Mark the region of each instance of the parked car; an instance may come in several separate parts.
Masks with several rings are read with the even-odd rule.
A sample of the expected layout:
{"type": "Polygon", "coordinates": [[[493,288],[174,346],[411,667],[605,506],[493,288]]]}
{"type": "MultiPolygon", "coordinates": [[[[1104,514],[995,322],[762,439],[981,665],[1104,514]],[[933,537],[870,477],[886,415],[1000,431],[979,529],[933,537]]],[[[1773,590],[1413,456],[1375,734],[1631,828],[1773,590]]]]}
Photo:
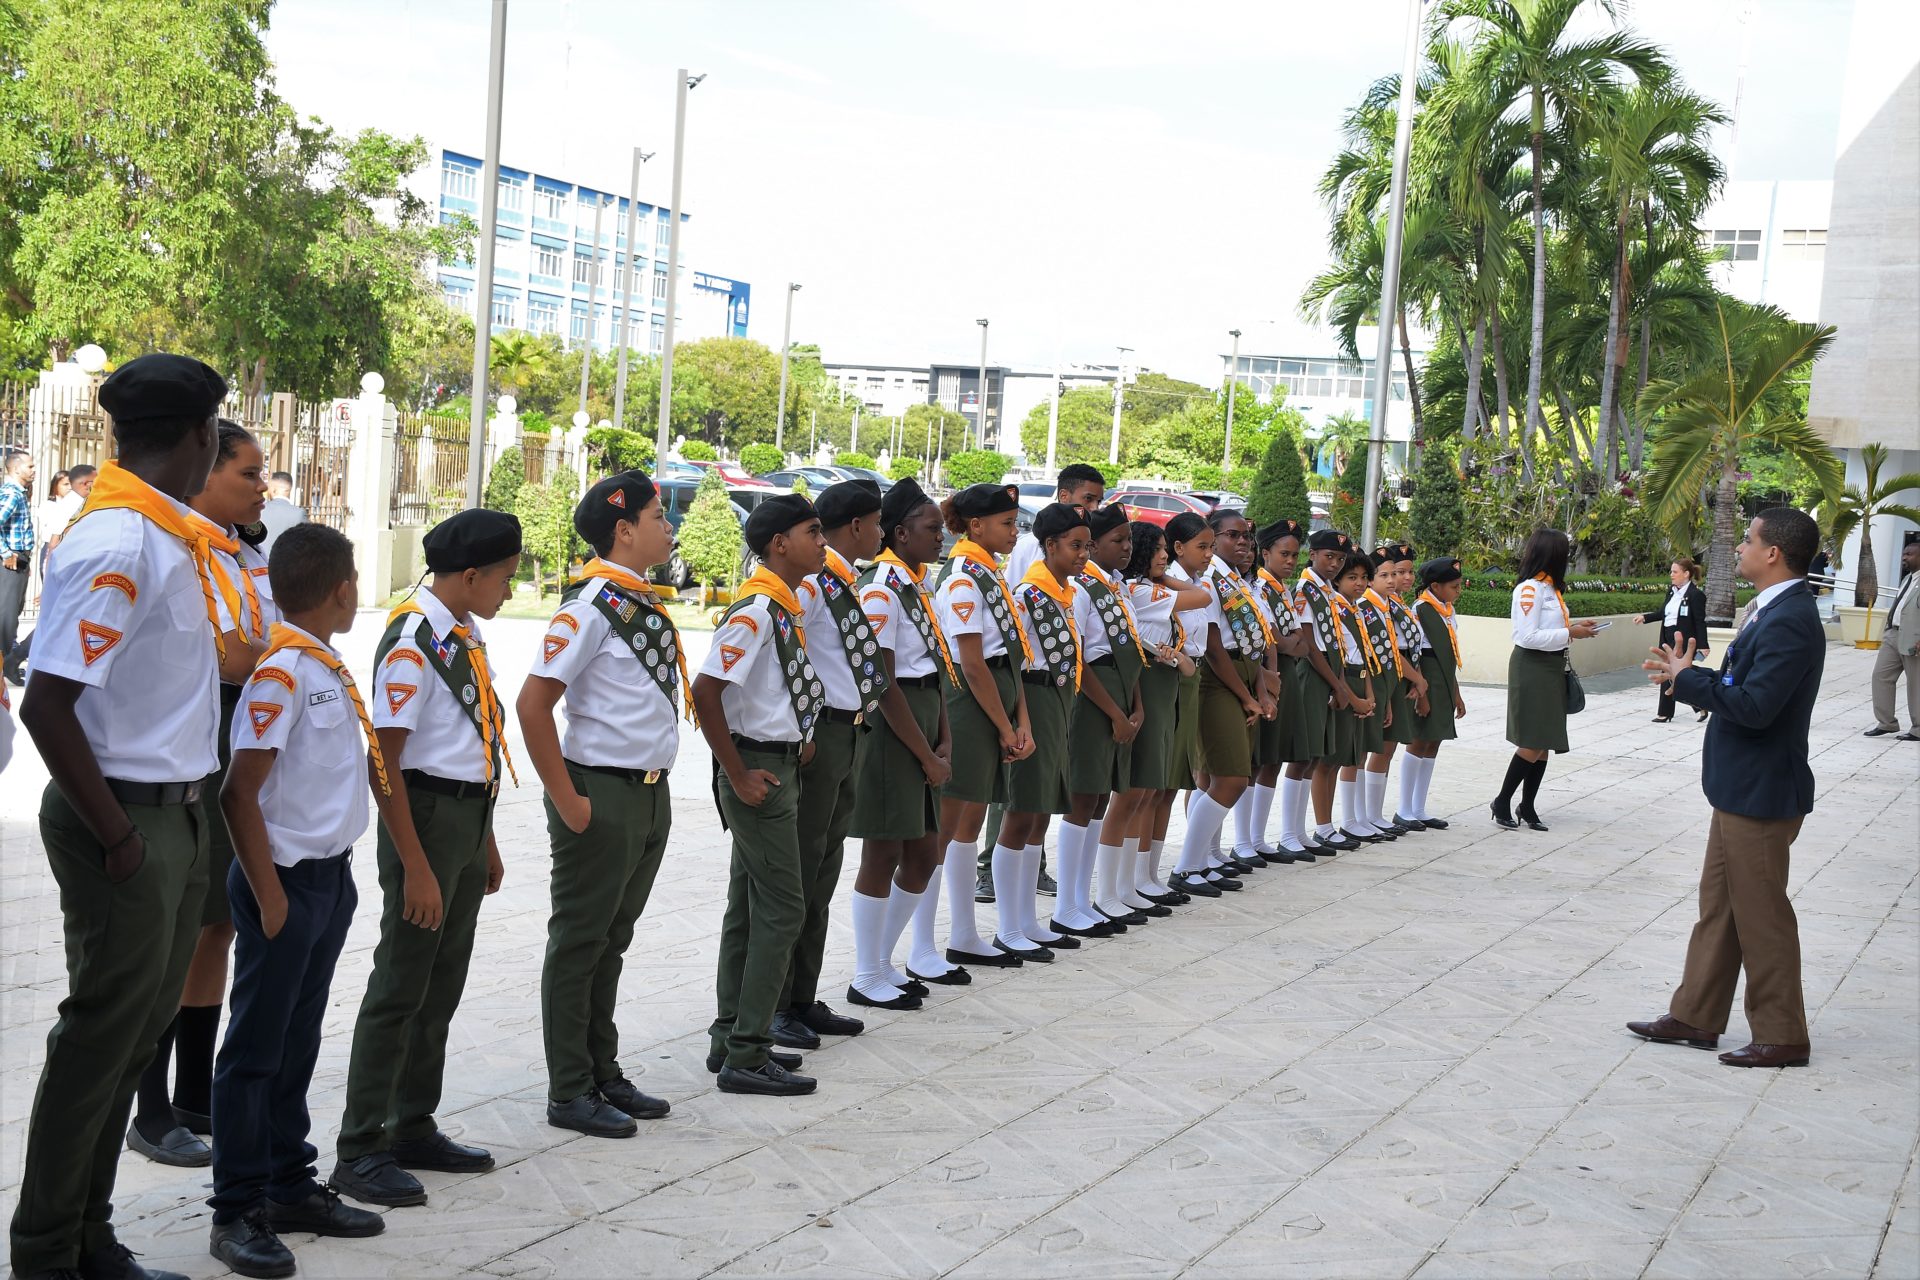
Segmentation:
{"type": "Polygon", "coordinates": [[[669,460],[658,463],[649,474],[657,481],[670,480],[687,480],[696,483],[701,479],[704,473],[701,468],[686,462],[669,460]]]}
{"type": "Polygon", "coordinates": [[[1040,499],[1043,505],[1051,502],[1058,491],[1055,483],[1044,481],[1023,481],[1016,485],[1020,499],[1033,498],[1040,499]]]}
{"type": "Polygon", "coordinates": [[[772,487],[767,481],[748,472],[736,462],[728,461],[698,461],[691,464],[699,469],[717,469],[730,488],[749,487],[772,487]]]}
{"type": "Polygon", "coordinates": [[[877,485],[883,493],[891,489],[894,482],[875,470],[866,468],[834,465],[835,466],[806,468],[811,471],[822,471],[832,474],[835,482],[850,480],[867,480],[877,485]]]}
{"type": "MultiPolygon", "coordinates": [[[[677,534],[697,494],[698,482],[685,479],[655,480],[667,520],[677,534]]],[[[652,573],[656,580],[681,590],[693,584],[693,573],[680,555],[677,541],[672,557],[665,565],[656,566],[652,573]]],[[[736,497],[731,500],[732,509],[743,530],[749,512],[736,497]]],[[[751,554],[743,551],[742,577],[751,572],[751,554]]]]}
{"type": "Polygon", "coordinates": [[[1248,501],[1246,497],[1235,493],[1219,491],[1194,491],[1184,495],[1205,505],[1209,512],[1223,508],[1231,510],[1244,510],[1248,501]]]}
{"type": "Polygon", "coordinates": [[[823,477],[811,469],[791,468],[768,473],[762,478],[782,490],[791,490],[796,481],[803,482],[810,497],[816,497],[835,481],[823,477]]]}
{"type": "Polygon", "coordinates": [[[1109,495],[1109,501],[1120,501],[1126,506],[1130,518],[1162,526],[1177,514],[1189,512],[1205,517],[1212,509],[1204,503],[1185,494],[1132,488],[1126,488],[1109,495]]]}

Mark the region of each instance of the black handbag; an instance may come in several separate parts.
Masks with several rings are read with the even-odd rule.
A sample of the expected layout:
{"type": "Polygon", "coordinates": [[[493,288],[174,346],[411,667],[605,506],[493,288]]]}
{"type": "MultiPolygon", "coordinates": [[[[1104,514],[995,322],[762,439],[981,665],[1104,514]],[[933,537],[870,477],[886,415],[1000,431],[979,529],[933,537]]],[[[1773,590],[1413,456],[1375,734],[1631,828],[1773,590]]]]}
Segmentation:
{"type": "Polygon", "coordinates": [[[1586,708],[1586,696],[1583,685],[1571,665],[1570,656],[1565,659],[1564,671],[1566,711],[1569,715],[1581,712],[1586,708]]]}

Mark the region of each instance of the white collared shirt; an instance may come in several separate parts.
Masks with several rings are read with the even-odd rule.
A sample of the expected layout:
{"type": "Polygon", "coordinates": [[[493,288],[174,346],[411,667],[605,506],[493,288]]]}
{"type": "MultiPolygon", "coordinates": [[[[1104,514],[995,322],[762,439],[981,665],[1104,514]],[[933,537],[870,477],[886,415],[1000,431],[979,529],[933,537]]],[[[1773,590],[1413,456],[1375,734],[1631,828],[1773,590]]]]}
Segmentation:
{"type": "Polygon", "coordinates": [[[717,632],[698,673],[723,682],[722,705],[730,733],[766,742],[800,742],[803,736],[794,712],[787,681],[804,677],[804,667],[789,675],[783,670],[775,637],[776,624],[768,597],[754,595],[732,612],[717,632]]]}
{"type": "Polygon", "coordinates": [[[1141,577],[1126,584],[1131,606],[1143,644],[1151,651],[1172,642],[1175,593],[1171,588],[1141,577]]]}
{"type": "Polygon", "coordinates": [[[1561,606],[1559,597],[1551,581],[1530,579],[1516,585],[1512,593],[1510,612],[1513,643],[1518,647],[1537,651],[1558,652],[1567,649],[1570,641],[1570,623],[1561,606]]]}
{"type": "Polygon", "coordinates": [[[606,580],[596,576],[586,580],[577,596],[562,606],[550,622],[531,673],[563,683],[566,726],[562,739],[563,758],[581,765],[641,770],[670,769],[676,761],[679,737],[678,714],[668,695],[594,602],[606,580]]]}
{"type": "Polygon", "coordinates": [[[1342,661],[1349,666],[1365,666],[1365,653],[1355,632],[1355,627],[1365,627],[1364,618],[1358,615],[1357,602],[1347,601],[1341,596],[1343,607],[1336,606],[1335,622],[1340,641],[1342,661]],[[1353,623],[1349,625],[1347,618],[1349,614],[1355,615],[1353,623]]]}
{"type": "MultiPolygon", "coordinates": [[[[861,590],[860,603],[879,646],[893,653],[895,678],[919,678],[936,673],[937,658],[918,629],[907,615],[896,593],[886,583],[886,575],[890,572],[904,579],[908,576],[899,566],[882,563],[874,581],[861,590]]],[[[923,586],[909,582],[907,588],[920,592],[922,608],[931,611],[932,606],[923,586]]]]}
{"type": "Polygon", "coordinates": [[[933,593],[938,622],[953,648],[954,660],[959,661],[958,636],[977,635],[981,638],[983,658],[992,658],[1006,652],[1006,640],[1001,627],[989,612],[979,587],[963,566],[956,566],[933,593]]]}
{"type": "Polygon", "coordinates": [[[370,811],[365,739],[359,718],[339,677],[312,654],[284,649],[254,675],[233,718],[230,743],[233,751],[272,750],[279,752],[258,794],[272,859],[279,867],[336,856],[350,848],[369,827],[370,811]]]}
{"type": "MultiPolygon", "coordinates": [[[[1214,624],[1219,614],[1217,600],[1210,600],[1208,604],[1192,609],[1178,611],[1178,618],[1185,631],[1184,653],[1197,659],[1205,654],[1207,647],[1207,629],[1214,624]]],[[[1198,585],[1178,563],[1170,563],[1166,569],[1165,578],[1188,585],[1198,585]]]]}
{"type": "MultiPolygon", "coordinates": [[[[81,726],[105,777],[138,782],[196,782],[216,771],[219,712],[217,649],[198,572],[186,544],[133,510],[101,509],[72,524],[48,562],[40,616],[34,634],[31,673],[63,677],[87,686],[75,708],[81,726]]],[[[183,514],[197,520],[187,507],[162,496],[183,514]]]]}
{"type": "MultiPolygon", "coordinates": [[[[368,707],[375,727],[404,729],[410,731],[399,760],[388,762],[391,769],[412,769],[452,781],[484,783],[488,775],[487,748],[468,709],[447,685],[415,639],[419,621],[409,615],[396,642],[375,677],[376,696],[368,707]]],[[[415,595],[436,641],[444,641],[457,624],[452,614],[427,586],[422,586],[415,595]]],[[[481,639],[477,620],[469,620],[468,629],[474,641],[481,639]]]]}
{"type": "Polygon", "coordinates": [[[841,710],[859,712],[865,705],[857,686],[844,639],[826,596],[826,578],[832,575],[836,566],[847,574],[841,585],[853,579],[852,567],[833,547],[826,549],[827,566],[820,573],[803,579],[796,591],[803,608],[803,619],[809,644],[809,655],[824,689],[828,706],[841,710]]]}
{"type": "Polygon", "coordinates": [[[273,601],[265,553],[239,541],[237,554],[231,555],[217,549],[212,552],[239,596],[243,616],[235,619],[224,595],[215,587],[214,600],[222,633],[240,632],[257,646],[261,645],[272,625],[280,619],[280,613],[273,601]],[[254,634],[246,613],[246,582],[252,583],[259,606],[259,636],[254,634]]]}
{"type": "MultiPolygon", "coordinates": [[[[1117,644],[1132,644],[1124,621],[1115,621],[1112,631],[1094,602],[1093,593],[1075,582],[1074,620],[1083,644],[1083,660],[1089,662],[1113,653],[1117,644]]],[[[1096,564],[1089,560],[1085,572],[1107,586],[1114,596],[1118,608],[1130,617],[1132,612],[1125,584],[1110,577],[1096,564]]]]}
{"type": "Polygon", "coordinates": [[[1043,557],[1043,549],[1034,534],[1030,530],[1019,535],[1013,550],[1008,554],[1003,577],[1010,587],[1017,585],[1025,576],[1029,568],[1043,557]]]}
{"type": "Polygon", "coordinates": [[[1744,625],[1751,625],[1768,605],[1793,586],[1803,582],[1804,578],[1794,577],[1774,584],[1758,592],[1747,607],[1749,611],[1744,625]]]}
{"type": "Polygon", "coordinates": [[[1920,570],[1907,574],[1901,581],[1886,613],[1886,626],[1897,627],[1899,613],[1909,595],[1915,587],[1916,581],[1920,581],[1920,570]]]}
{"type": "Polygon", "coordinates": [[[1690,583],[1672,587],[1663,609],[1663,625],[1668,628],[1678,627],[1678,621],[1690,583]]]}

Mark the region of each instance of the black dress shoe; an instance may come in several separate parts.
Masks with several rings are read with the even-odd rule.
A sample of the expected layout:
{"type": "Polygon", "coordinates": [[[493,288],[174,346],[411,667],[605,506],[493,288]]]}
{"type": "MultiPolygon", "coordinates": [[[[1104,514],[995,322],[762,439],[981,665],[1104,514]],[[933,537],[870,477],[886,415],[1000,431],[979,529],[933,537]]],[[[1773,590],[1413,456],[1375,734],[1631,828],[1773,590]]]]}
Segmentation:
{"type": "Polygon", "coordinates": [[[443,1132],[437,1130],[426,1138],[394,1142],[389,1150],[396,1164],[406,1169],[419,1169],[456,1173],[491,1171],[496,1166],[492,1154],[484,1149],[455,1142],[443,1132]]]}
{"type": "Polygon", "coordinates": [[[1242,891],[1245,887],[1239,880],[1223,875],[1217,880],[1207,882],[1222,890],[1232,892],[1242,891]]]}
{"type": "Polygon", "coordinates": [[[1518,829],[1519,823],[1512,815],[1510,811],[1503,810],[1502,806],[1496,802],[1490,806],[1490,811],[1493,821],[1502,828],[1511,830],[1518,829]]]}
{"type": "Polygon", "coordinates": [[[1130,928],[1146,926],[1149,918],[1143,913],[1126,907],[1120,913],[1110,913],[1096,905],[1091,909],[1104,916],[1113,924],[1130,928]]]}
{"type": "Polygon", "coordinates": [[[1430,824],[1421,819],[1409,818],[1396,813],[1393,818],[1393,823],[1406,831],[1416,832],[1425,830],[1430,824]]]}
{"type": "Polygon", "coordinates": [[[306,1232],[321,1236],[360,1238],[375,1236],[384,1232],[384,1219],[380,1214],[344,1204],[337,1191],[323,1187],[316,1190],[299,1203],[283,1204],[268,1199],[264,1210],[267,1223],[275,1233],[306,1232]]]}
{"type": "Polygon", "coordinates": [[[1316,861],[1316,852],[1312,848],[1304,847],[1296,849],[1284,845],[1279,847],[1279,852],[1294,863],[1311,864],[1316,861]]]}
{"type": "Polygon", "coordinates": [[[1920,742],[1920,735],[1908,730],[1896,736],[1896,741],[1911,742],[1920,742]]]}
{"type": "Polygon", "coordinates": [[[1167,918],[1173,914],[1172,909],[1164,905],[1148,902],[1145,906],[1134,907],[1128,904],[1130,912],[1144,916],[1150,919],[1167,918]]]}
{"type": "Polygon", "coordinates": [[[727,1066],[723,1067],[718,1076],[718,1087],[722,1092],[738,1094],[754,1094],[768,1096],[795,1096],[813,1093],[817,1087],[817,1081],[811,1077],[790,1072],[770,1060],[758,1068],[744,1069],[727,1066]]]}
{"type": "Polygon", "coordinates": [[[997,951],[1015,957],[1022,962],[1039,963],[1052,963],[1055,958],[1054,952],[1046,947],[1037,945],[1030,949],[1010,947],[1000,940],[996,938],[993,944],[997,951]]]}
{"type": "Polygon", "coordinates": [[[1343,835],[1352,840],[1365,844],[1378,843],[1388,838],[1382,834],[1372,831],[1356,832],[1343,826],[1338,829],[1338,833],[1343,835]]]}
{"type": "Polygon", "coordinates": [[[1872,738],[1897,733],[1897,728],[1891,728],[1876,726],[1863,732],[1862,736],[1872,738]]]}
{"type": "Polygon", "coordinates": [[[637,1132],[638,1126],[634,1119],[599,1095],[598,1091],[591,1091],[564,1102],[549,1101],[546,1110],[547,1123],[553,1127],[573,1130],[590,1136],[617,1139],[631,1138],[637,1132]]]}
{"type": "Polygon", "coordinates": [[[1444,830],[1448,828],[1450,824],[1444,819],[1428,817],[1424,817],[1420,820],[1426,828],[1436,830],[1444,830]]]}
{"type": "Polygon", "coordinates": [[[209,1254],[240,1275],[267,1280],[295,1275],[296,1269],[295,1255],[280,1240],[265,1220],[264,1211],[256,1211],[226,1224],[216,1224],[211,1228],[209,1254]]]}
{"type": "Polygon", "coordinates": [[[117,1243],[81,1257],[74,1271],[49,1273],[58,1275],[77,1276],[82,1280],[188,1280],[180,1273],[148,1269],[137,1262],[135,1254],[123,1244],[117,1243]]]}
{"type": "Polygon", "coordinates": [[[1397,817],[1380,825],[1391,838],[1397,838],[1411,833],[1415,829],[1401,823],[1397,817]]]}
{"type": "Polygon", "coordinates": [[[1048,926],[1050,930],[1072,938],[1103,938],[1112,936],[1114,930],[1109,922],[1101,921],[1090,927],[1080,927],[1065,925],[1057,920],[1049,919],[1048,926]]]}
{"type": "Polygon", "coordinates": [[[962,986],[971,984],[972,976],[964,967],[952,969],[941,975],[919,975],[910,968],[905,970],[910,978],[932,984],[947,986],[962,986]]]}
{"type": "Polygon", "coordinates": [[[1266,858],[1255,849],[1244,853],[1237,851],[1228,862],[1240,864],[1245,870],[1257,870],[1263,868],[1268,864],[1266,858]]]}
{"type": "Polygon", "coordinates": [[[667,1101],[642,1092],[623,1076],[597,1083],[596,1088],[602,1098],[622,1112],[636,1120],[650,1120],[662,1118],[670,1113],[671,1107],[667,1101]]]}
{"type": "Polygon", "coordinates": [[[1263,851],[1263,856],[1270,865],[1288,865],[1300,859],[1298,854],[1279,846],[1269,851],[1263,851]]]}
{"type": "Polygon", "coordinates": [[[771,1038],[776,1045],[808,1051],[818,1050],[822,1045],[817,1033],[790,1010],[783,1009],[776,1012],[770,1028],[771,1038]]]}
{"type": "MultiPolygon", "coordinates": [[[[768,1060],[790,1071],[799,1068],[803,1063],[802,1055],[769,1050],[768,1060]]],[[[718,1074],[724,1065],[724,1055],[713,1054],[706,1058],[706,1068],[709,1074],[718,1074]]]]}
{"type": "Polygon", "coordinates": [[[1062,934],[1052,939],[1043,941],[1035,939],[1038,944],[1053,950],[1071,950],[1080,948],[1082,944],[1079,938],[1071,935],[1062,934]]]}
{"type": "Polygon", "coordinates": [[[1221,889],[1198,873],[1175,873],[1170,882],[1183,892],[1196,896],[1211,898],[1221,897],[1221,889]]]}
{"type": "Polygon", "coordinates": [[[1225,878],[1238,878],[1251,868],[1243,868],[1230,861],[1224,861],[1218,865],[1209,864],[1202,872],[1225,878]]]}
{"type": "Polygon", "coordinates": [[[155,1162],[175,1167],[205,1167],[211,1164],[211,1149],[202,1139],[183,1127],[173,1127],[156,1141],[149,1140],[140,1130],[137,1121],[127,1129],[126,1140],[128,1147],[155,1162]]]}
{"type": "Polygon", "coordinates": [[[887,1010],[905,1011],[919,1009],[923,1003],[921,998],[904,991],[899,996],[887,999],[877,999],[866,996],[851,984],[846,991],[846,999],[850,1004],[887,1010]]]}
{"type": "Polygon", "coordinates": [[[1185,901],[1191,901],[1186,895],[1176,890],[1171,890],[1165,894],[1147,892],[1143,892],[1139,895],[1154,904],[1168,907],[1183,905],[1185,901]]]}
{"type": "Polygon", "coordinates": [[[192,1111],[176,1106],[171,1107],[176,1124],[203,1138],[211,1135],[212,1129],[210,1116],[205,1113],[192,1111]]]}
{"type": "Polygon", "coordinates": [[[1516,811],[1517,819],[1534,831],[1545,832],[1550,829],[1539,818],[1536,812],[1523,809],[1516,811]]]}
{"type": "Polygon", "coordinates": [[[1022,961],[1020,955],[998,951],[989,954],[964,951],[949,947],[945,953],[945,958],[948,963],[964,966],[971,965],[983,967],[1006,968],[1020,967],[1022,961]]]}
{"type": "Polygon", "coordinates": [[[865,1028],[865,1024],[859,1019],[839,1014],[824,1003],[817,1000],[808,1004],[793,1007],[789,1012],[817,1035],[852,1036],[860,1034],[865,1028]]]}
{"type": "Polygon", "coordinates": [[[423,1185],[409,1173],[400,1167],[389,1152],[381,1151],[360,1157],[350,1162],[343,1160],[337,1163],[328,1184],[358,1201],[390,1207],[400,1207],[425,1204],[428,1197],[423,1185]]]}

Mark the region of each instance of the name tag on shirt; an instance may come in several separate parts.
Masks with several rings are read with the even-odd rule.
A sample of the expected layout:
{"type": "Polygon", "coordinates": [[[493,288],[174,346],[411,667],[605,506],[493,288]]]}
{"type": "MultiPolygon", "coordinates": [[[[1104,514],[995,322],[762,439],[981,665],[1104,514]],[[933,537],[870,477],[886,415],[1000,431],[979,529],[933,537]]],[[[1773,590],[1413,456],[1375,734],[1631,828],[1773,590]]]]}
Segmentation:
{"type": "Polygon", "coordinates": [[[1684,617],[1689,615],[1689,606],[1683,604],[1678,611],[1679,616],[1684,617]]]}
{"type": "Polygon", "coordinates": [[[310,693],[308,701],[309,706],[316,706],[338,701],[341,695],[338,689],[324,689],[310,693]]]}

